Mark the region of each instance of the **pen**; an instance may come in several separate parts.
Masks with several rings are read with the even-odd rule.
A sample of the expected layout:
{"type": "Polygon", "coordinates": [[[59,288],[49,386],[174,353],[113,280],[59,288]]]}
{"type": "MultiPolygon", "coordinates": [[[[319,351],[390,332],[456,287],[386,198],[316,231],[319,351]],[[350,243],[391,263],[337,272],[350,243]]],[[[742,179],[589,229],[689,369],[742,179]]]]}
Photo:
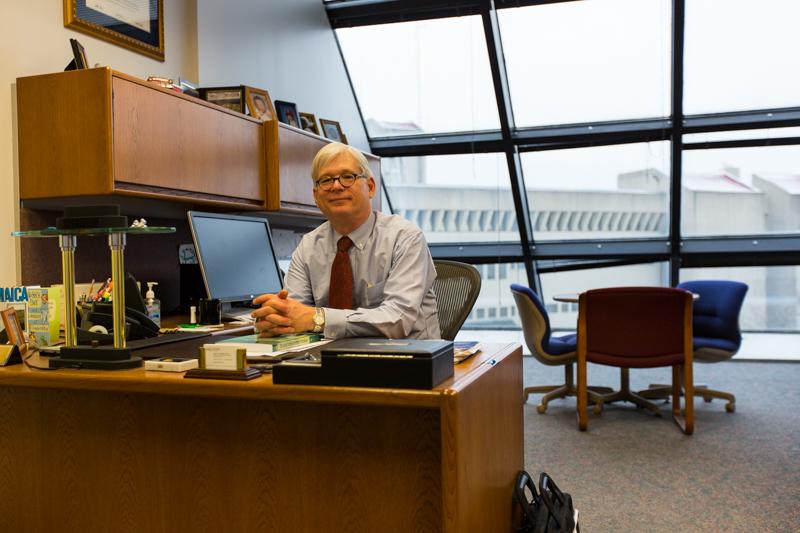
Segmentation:
{"type": "Polygon", "coordinates": [[[91,282],[90,287],[87,293],[86,294],[86,299],[87,301],[92,299],[92,295],[95,283],[95,279],[93,278],[91,282]]]}

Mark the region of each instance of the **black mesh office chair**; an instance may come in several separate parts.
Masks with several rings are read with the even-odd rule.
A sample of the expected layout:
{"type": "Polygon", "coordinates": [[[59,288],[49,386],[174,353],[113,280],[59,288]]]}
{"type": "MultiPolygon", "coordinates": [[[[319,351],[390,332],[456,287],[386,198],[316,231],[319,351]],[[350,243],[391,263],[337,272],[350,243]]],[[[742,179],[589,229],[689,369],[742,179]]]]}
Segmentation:
{"type": "Polygon", "coordinates": [[[473,306],[479,295],[481,284],[480,274],[474,266],[454,261],[444,260],[434,260],[437,275],[433,288],[437,298],[438,314],[441,330],[441,338],[447,340],[453,340],[471,311],[473,306]]]}

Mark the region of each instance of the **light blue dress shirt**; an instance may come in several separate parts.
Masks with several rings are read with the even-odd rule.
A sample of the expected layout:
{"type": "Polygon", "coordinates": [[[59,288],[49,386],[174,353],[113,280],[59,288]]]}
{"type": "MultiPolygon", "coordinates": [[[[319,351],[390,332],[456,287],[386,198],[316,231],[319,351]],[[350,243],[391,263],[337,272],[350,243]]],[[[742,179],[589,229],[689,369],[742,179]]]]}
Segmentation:
{"type": "Polygon", "coordinates": [[[331,267],[337,251],[337,242],[342,236],[327,222],[304,236],[292,256],[285,282],[290,297],[307,305],[325,308],[325,337],[332,338],[371,336],[399,338],[439,339],[440,332],[435,295],[432,286],[437,274],[422,231],[412,223],[399,216],[373,212],[361,226],[348,235],[354,244],[349,251],[354,280],[353,310],[328,308],[331,267]]]}

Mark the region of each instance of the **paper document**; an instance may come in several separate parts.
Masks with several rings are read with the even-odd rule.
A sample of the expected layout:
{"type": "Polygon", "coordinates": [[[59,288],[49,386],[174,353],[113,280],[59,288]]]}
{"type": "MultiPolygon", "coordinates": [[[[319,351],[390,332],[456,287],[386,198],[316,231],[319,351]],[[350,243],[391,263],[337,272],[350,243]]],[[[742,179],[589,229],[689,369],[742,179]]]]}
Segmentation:
{"type": "Polygon", "coordinates": [[[457,364],[462,362],[481,350],[481,343],[477,341],[461,341],[457,342],[454,342],[454,363],[457,364]]]}

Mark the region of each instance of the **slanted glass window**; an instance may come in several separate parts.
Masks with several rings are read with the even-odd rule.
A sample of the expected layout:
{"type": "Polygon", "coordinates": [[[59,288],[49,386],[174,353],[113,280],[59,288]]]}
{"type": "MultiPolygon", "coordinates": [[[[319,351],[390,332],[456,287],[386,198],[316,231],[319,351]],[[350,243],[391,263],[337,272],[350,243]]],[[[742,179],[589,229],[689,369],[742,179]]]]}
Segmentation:
{"type": "MultiPolygon", "coordinates": [[[[682,233],[687,236],[724,236],[774,233],[800,233],[800,146],[770,146],[697,150],[686,150],[683,154],[682,207],[682,233]]],[[[740,132],[746,137],[748,132],[740,132]]]]}
{"type": "Polygon", "coordinates": [[[796,30],[800,17],[800,2],[780,0],[693,0],[686,2],[686,17],[684,71],[684,113],[691,114],[796,106],[800,105],[800,63],[797,52],[800,48],[800,33],[796,30]]]}
{"type": "MultiPolygon", "coordinates": [[[[540,279],[544,296],[543,300],[548,310],[552,309],[553,298],[558,295],[576,295],[586,290],[606,287],[629,286],[669,286],[669,272],[668,263],[664,262],[621,266],[541,274],[540,279]]],[[[568,304],[563,306],[558,313],[549,314],[551,325],[554,329],[564,329],[573,331],[577,328],[578,308],[568,304]]]]}
{"type": "Polygon", "coordinates": [[[382,173],[394,211],[415,223],[423,230],[428,243],[520,241],[515,209],[511,194],[507,163],[504,155],[493,153],[394,158],[382,157],[382,173]]]}
{"type": "Polygon", "coordinates": [[[522,153],[523,169],[535,240],[614,239],[666,236],[669,230],[669,197],[670,187],[669,168],[670,158],[668,141],[522,153]]]}
{"type": "Polygon", "coordinates": [[[477,16],[463,17],[340,29],[336,30],[343,54],[368,132],[369,137],[387,137],[431,133],[473,131],[499,128],[499,120],[481,19],[477,16]]]}
{"type": "MultiPolygon", "coordinates": [[[[512,263],[510,264],[500,264],[499,272],[503,275],[488,279],[482,275],[481,291],[472,312],[461,329],[520,329],[520,322],[517,316],[515,300],[510,290],[510,285],[516,283],[527,285],[526,271],[522,263],[512,263]]],[[[481,265],[476,265],[477,269],[482,270],[481,265]]],[[[485,265],[494,267],[497,265],[485,265]]]]}
{"type": "Polygon", "coordinates": [[[596,0],[560,3],[499,10],[498,14],[516,127],[566,123],[580,123],[621,119],[665,117],[670,113],[670,48],[671,9],[669,0],[596,0]]]}

